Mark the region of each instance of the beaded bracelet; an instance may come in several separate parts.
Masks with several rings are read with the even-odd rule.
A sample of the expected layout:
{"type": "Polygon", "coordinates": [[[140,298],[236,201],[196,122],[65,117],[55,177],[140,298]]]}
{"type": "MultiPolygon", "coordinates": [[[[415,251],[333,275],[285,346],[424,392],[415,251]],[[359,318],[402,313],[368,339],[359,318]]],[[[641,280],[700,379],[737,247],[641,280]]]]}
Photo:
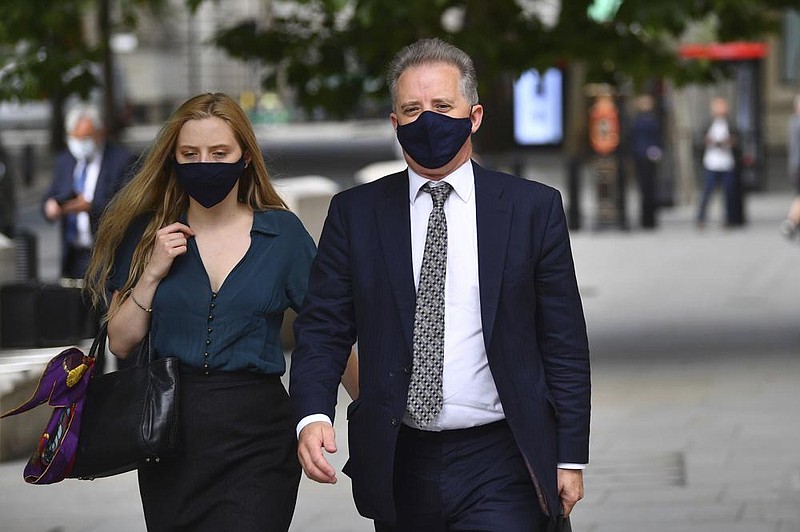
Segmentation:
{"type": "Polygon", "coordinates": [[[138,302],[134,296],[133,295],[132,288],[128,293],[130,298],[134,303],[137,306],[142,310],[149,314],[150,313],[152,313],[152,308],[147,308],[138,302]]]}

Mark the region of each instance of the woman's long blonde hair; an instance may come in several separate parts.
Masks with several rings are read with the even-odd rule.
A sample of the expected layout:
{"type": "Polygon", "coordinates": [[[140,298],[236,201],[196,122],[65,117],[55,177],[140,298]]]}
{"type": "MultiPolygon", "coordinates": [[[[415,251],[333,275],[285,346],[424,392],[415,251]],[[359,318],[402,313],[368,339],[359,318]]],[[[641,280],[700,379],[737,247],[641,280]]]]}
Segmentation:
{"type": "Polygon", "coordinates": [[[123,297],[118,298],[108,314],[112,315],[127,296],[128,292],[142,274],[152,250],[157,230],[177,220],[188,209],[188,196],[176,182],[173,168],[177,139],[181,129],[187,121],[218,117],[230,126],[244,154],[249,154],[251,158],[239,181],[238,200],[250,206],[253,210],[286,209],[286,205],[274,189],[269,179],[264,160],[251,124],[242,109],[232,98],[222,93],[206,93],[191,98],[178,108],[161,128],[154,143],[147,153],[141,168],[130,182],[115,196],[102,217],[96,237],[93,253],[84,281],[95,306],[108,305],[107,283],[112,273],[116,252],[133,220],[142,215],[149,214],[151,218],[133,255],[127,280],[120,290],[123,297]]]}

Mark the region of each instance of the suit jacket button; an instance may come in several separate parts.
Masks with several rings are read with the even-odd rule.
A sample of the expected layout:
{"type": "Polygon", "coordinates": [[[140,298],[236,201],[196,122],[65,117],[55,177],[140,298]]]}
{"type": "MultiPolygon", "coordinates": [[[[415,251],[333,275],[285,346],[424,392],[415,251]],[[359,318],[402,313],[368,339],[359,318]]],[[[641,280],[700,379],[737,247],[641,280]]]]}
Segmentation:
{"type": "Polygon", "coordinates": [[[399,423],[397,418],[396,417],[392,417],[394,418],[391,418],[391,425],[396,427],[398,424],[399,423]]]}
{"type": "Polygon", "coordinates": [[[411,366],[405,366],[403,369],[404,373],[409,374],[411,373],[411,366]]]}
{"type": "Polygon", "coordinates": [[[394,372],[393,371],[389,371],[388,374],[389,377],[393,377],[394,376],[394,372]]]}

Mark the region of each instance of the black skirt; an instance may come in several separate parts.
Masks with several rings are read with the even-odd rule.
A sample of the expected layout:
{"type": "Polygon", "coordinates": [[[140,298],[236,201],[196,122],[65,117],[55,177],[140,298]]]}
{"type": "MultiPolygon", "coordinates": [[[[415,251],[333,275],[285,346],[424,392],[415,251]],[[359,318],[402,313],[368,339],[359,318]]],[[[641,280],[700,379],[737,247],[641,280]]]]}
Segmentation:
{"type": "Polygon", "coordinates": [[[220,373],[204,376],[182,371],[180,406],[180,449],[177,455],[139,468],[139,485],[148,531],[154,532],[235,530],[241,532],[284,532],[288,529],[294,511],[301,471],[296,454],[296,439],[291,419],[288,395],[279,377],[245,373],[220,373]]]}

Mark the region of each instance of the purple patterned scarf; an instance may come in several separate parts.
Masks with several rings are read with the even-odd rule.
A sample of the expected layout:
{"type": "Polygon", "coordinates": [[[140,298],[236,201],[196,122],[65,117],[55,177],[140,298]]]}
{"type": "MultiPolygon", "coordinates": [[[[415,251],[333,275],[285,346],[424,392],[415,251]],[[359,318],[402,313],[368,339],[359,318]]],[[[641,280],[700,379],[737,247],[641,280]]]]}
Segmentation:
{"type": "Polygon", "coordinates": [[[33,484],[50,484],[63,480],[71,470],[76,456],[81,418],[86,391],[94,366],[95,358],[84,355],[79,349],[72,347],[63,351],[49,361],[31,398],[19,407],[4,414],[1,418],[22,413],[46,402],[55,409],[34,452],[24,470],[24,481],[33,484]]]}

